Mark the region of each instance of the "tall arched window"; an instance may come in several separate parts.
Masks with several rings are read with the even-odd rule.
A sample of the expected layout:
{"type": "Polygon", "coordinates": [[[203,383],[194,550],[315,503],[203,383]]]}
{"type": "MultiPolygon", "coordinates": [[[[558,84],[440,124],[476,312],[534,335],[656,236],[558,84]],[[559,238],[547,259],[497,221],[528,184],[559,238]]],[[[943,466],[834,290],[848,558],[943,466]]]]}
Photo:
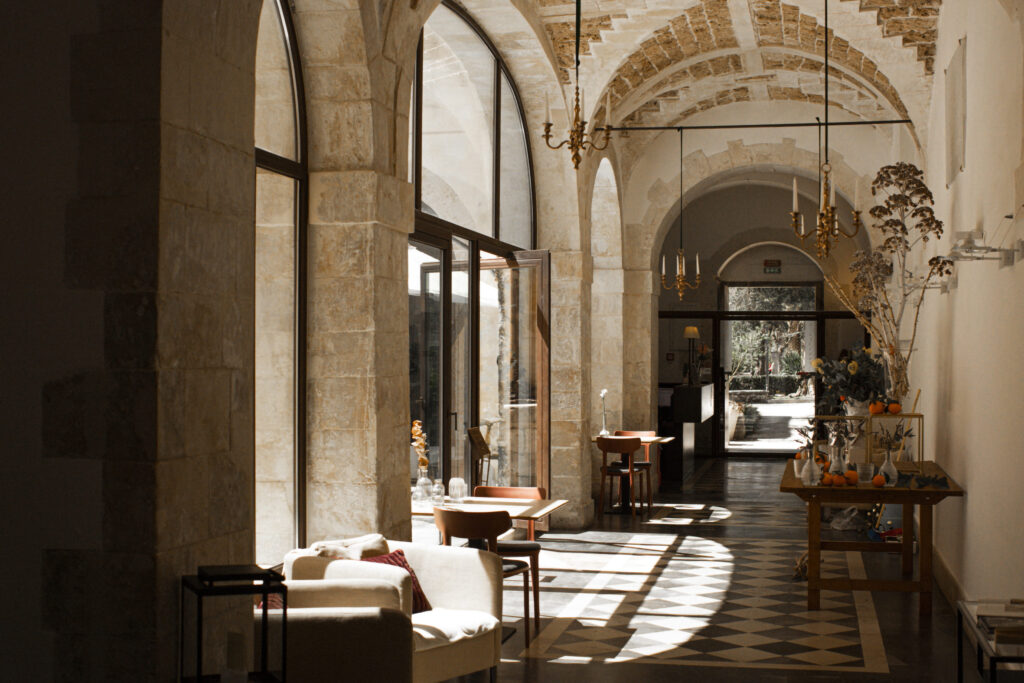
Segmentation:
{"type": "Polygon", "coordinates": [[[307,181],[305,115],[301,69],[288,4],[279,0],[264,0],[260,18],[255,71],[255,132],[256,188],[255,235],[255,454],[256,562],[276,565],[288,550],[305,544],[305,298],[305,265],[307,210],[307,181]]]}
{"type": "MultiPolygon", "coordinates": [[[[428,437],[428,474],[433,478],[461,477],[471,484],[549,486],[548,255],[535,250],[535,217],[532,166],[521,101],[511,74],[496,48],[465,10],[445,0],[426,22],[421,37],[414,90],[411,134],[412,166],[416,192],[416,226],[409,245],[410,406],[412,419],[422,421],[428,437]],[[475,469],[468,429],[479,425],[491,451],[490,456],[475,469]]],[[[417,459],[410,453],[411,476],[416,479],[417,459]]]]}

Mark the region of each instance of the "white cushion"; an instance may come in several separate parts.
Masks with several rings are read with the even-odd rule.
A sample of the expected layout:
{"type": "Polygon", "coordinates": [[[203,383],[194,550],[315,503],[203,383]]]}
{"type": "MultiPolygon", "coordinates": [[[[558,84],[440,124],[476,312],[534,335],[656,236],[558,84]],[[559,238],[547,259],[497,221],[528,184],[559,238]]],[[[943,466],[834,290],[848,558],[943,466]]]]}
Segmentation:
{"type": "Polygon", "coordinates": [[[344,559],[357,560],[387,554],[389,551],[387,543],[383,535],[379,534],[368,534],[363,536],[347,539],[325,540],[314,543],[311,548],[318,556],[334,559],[344,559]]]}
{"type": "Polygon", "coordinates": [[[499,620],[487,613],[479,611],[438,608],[412,615],[413,643],[415,651],[423,651],[448,645],[457,641],[474,638],[492,631],[500,626],[499,620]]]}

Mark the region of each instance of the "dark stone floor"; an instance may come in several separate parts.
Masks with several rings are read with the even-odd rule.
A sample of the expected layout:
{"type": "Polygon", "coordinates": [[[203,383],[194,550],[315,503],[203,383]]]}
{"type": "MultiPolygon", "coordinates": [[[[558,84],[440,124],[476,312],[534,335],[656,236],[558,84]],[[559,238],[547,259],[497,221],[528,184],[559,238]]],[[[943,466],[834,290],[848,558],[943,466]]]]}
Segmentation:
{"type": "MultiPolygon", "coordinates": [[[[716,681],[864,681],[956,681],[955,613],[943,595],[936,589],[931,617],[918,617],[918,595],[895,593],[877,593],[872,596],[890,673],[830,672],[749,668],[739,664],[721,667],[667,665],[653,660],[638,659],[628,662],[557,663],[539,659],[518,657],[523,647],[522,633],[518,633],[504,646],[504,659],[499,668],[499,681],[574,681],[646,683],[683,680],[716,681]]],[[[785,461],[760,458],[732,458],[698,461],[695,476],[682,491],[671,491],[667,481],[654,504],[660,504],[685,503],[736,509],[776,511],[757,518],[733,520],[731,524],[710,523],[691,526],[655,526],[640,517],[605,515],[590,530],[598,535],[603,531],[666,534],[697,534],[704,539],[736,537],[792,540],[798,542],[806,538],[803,503],[797,497],[777,491],[785,461]]],[[[899,578],[898,555],[864,554],[864,565],[870,577],[899,578]]],[[[976,672],[973,652],[966,653],[967,682],[981,680],[976,672]]],[[[999,681],[1021,680],[1018,674],[1007,675],[1000,671],[999,681]]],[[[542,615],[557,613],[544,607],[546,594],[541,592],[542,615]]],[[[552,594],[548,600],[567,599],[552,594]]],[[[832,532],[850,536],[859,532],[832,532]]],[[[487,680],[485,675],[473,680],[487,680]]]]}

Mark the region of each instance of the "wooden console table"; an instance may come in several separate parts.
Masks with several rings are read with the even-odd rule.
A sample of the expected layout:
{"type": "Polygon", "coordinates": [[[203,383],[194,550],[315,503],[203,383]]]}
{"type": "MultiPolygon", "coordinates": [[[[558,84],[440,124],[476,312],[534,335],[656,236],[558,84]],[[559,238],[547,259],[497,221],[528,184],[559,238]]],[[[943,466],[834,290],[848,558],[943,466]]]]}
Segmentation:
{"type": "Polygon", "coordinates": [[[963,489],[934,462],[926,461],[922,463],[922,474],[929,476],[945,476],[949,483],[949,489],[932,488],[874,487],[868,482],[860,482],[855,486],[834,487],[826,486],[805,486],[794,473],[794,460],[788,460],[779,491],[795,494],[808,503],[808,571],[807,604],[809,610],[820,609],[820,590],[856,590],[918,592],[920,614],[929,614],[931,609],[932,577],[932,532],[933,506],[947,497],[964,495],[963,489]],[[821,507],[822,503],[844,505],[860,503],[882,503],[888,505],[902,504],[904,525],[903,542],[899,544],[882,542],[821,541],[821,507]],[[904,580],[841,579],[822,579],[820,575],[820,554],[822,550],[901,553],[904,580]],[[917,580],[913,580],[913,509],[916,504],[920,509],[919,530],[920,554],[917,580]]]}

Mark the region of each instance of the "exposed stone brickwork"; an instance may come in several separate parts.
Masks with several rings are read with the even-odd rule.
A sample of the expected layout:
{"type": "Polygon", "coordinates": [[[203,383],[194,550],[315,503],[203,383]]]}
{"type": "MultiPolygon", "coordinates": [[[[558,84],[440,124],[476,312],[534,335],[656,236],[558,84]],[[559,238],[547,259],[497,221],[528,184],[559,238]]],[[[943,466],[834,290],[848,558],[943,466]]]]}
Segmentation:
{"type": "Polygon", "coordinates": [[[882,27],[884,37],[901,37],[903,46],[912,46],[916,48],[918,60],[922,62],[928,74],[934,72],[935,43],[937,35],[938,16],[941,8],[941,0],[840,0],[844,2],[858,2],[860,11],[877,11],[877,24],[882,27]]]}
{"type": "MultiPolygon", "coordinates": [[[[560,78],[563,83],[570,83],[570,73],[574,68],[575,46],[575,19],[571,21],[558,21],[544,24],[552,42],[558,62],[560,78]]],[[[600,42],[601,38],[600,31],[611,29],[612,25],[612,18],[609,14],[592,17],[582,17],[580,37],[580,55],[590,55],[590,42],[600,42]]]]}
{"type": "MultiPolygon", "coordinates": [[[[724,49],[737,48],[738,44],[732,25],[732,21],[726,0],[704,0],[702,2],[669,21],[667,25],[656,30],[652,36],[641,43],[639,48],[628,57],[611,78],[609,87],[615,102],[621,101],[630,91],[673,65],[701,54],[724,49]]],[[[716,60],[702,62],[690,68],[706,69],[710,73],[727,68],[731,65],[721,62],[728,57],[723,57],[716,60]]]]}
{"type": "Polygon", "coordinates": [[[886,98],[900,116],[907,116],[907,109],[895,88],[875,62],[845,40],[836,36],[830,28],[827,38],[824,27],[815,17],[801,13],[798,7],[785,4],[777,0],[751,0],[751,9],[755,20],[754,26],[759,46],[779,46],[822,55],[827,39],[830,59],[861,76],[886,98]]]}

